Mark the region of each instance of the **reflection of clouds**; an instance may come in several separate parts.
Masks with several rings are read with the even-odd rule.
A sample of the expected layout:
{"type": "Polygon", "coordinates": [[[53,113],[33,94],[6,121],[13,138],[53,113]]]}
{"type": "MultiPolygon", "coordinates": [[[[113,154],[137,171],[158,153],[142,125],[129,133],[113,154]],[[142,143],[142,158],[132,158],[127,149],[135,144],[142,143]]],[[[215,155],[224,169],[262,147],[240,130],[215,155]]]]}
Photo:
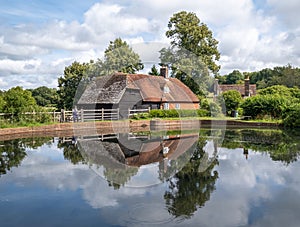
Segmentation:
{"type": "Polygon", "coordinates": [[[33,185],[35,181],[39,181],[39,183],[55,190],[71,190],[73,191],[81,189],[83,194],[83,198],[94,208],[99,208],[109,206],[114,206],[118,205],[118,199],[124,197],[133,196],[146,193],[143,189],[122,188],[118,191],[114,191],[105,180],[102,179],[90,169],[87,165],[79,164],[74,165],[66,161],[62,161],[56,158],[58,157],[62,157],[62,152],[58,149],[52,148],[52,154],[46,151],[45,153],[41,152],[37,152],[30,150],[27,151],[27,156],[22,163],[21,167],[13,169],[12,173],[4,175],[3,181],[15,183],[20,186],[29,186],[33,185]]]}
{"type": "Polygon", "coordinates": [[[300,206],[300,193],[299,184],[300,176],[296,174],[300,167],[299,162],[287,167],[279,162],[274,162],[266,155],[249,151],[250,159],[246,160],[241,149],[236,149],[232,150],[223,148],[219,152],[219,165],[217,169],[219,173],[219,179],[216,185],[217,190],[213,194],[210,201],[208,201],[204,208],[198,210],[194,217],[193,222],[200,226],[273,226],[299,226],[300,219],[298,213],[300,206]]]}
{"type": "MultiPolygon", "coordinates": [[[[211,199],[207,201],[204,207],[198,209],[192,218],[184,221],[179,221],[167,213],[163,196],[167,188],[166,184],[161,184],[151,187],[138,188],[122,187],[118,190],[109,187],[107,182],[101,178],[86,165],[80,164],[74,165],[62,159],[62,150],[53,147],[44,151],[27,150],[28,154],[20,167],[14,169],[0,179],[1,184],[8,182],[27,187],[33,186],[37,183],[54,190],[67,191],[81,190],[82,197],[93,209],[101,209],[101,218],[111,225],[132,226],[150,225],[151,223],[162,224],[166,226],[281,226],[298,226],[300,221],[298,213],[300,206],[300,178],[299,174],[300,168],[300,163],[296,162],[286,166],[280,162],[273,162],[267,155],[249,150],[249,159],[246,160],[241,148],[231,150],[223,148],[218,151],[219,165],[215,167],[219,174],[219,178],[216,183],[216,189],[211,195],[211,199]]],[[[212,149],[212,145],[208,145],[207,149],[212,149]]],[[[17,198],[9,198],[12,200],[17,198]]]]}

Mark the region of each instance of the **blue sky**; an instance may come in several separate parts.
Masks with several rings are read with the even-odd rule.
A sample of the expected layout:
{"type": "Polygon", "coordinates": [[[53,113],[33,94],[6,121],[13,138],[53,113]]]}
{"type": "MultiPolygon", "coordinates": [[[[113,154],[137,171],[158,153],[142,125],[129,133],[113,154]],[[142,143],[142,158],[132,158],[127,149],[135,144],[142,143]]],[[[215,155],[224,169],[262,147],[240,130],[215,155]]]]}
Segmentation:
{"type": "Polygon", "coordinates": [[[6,90],[14,86],[22,86],[27,89],[45,85],[52,87],[57,87],[57,78],[63,74],[64,67],[69,65],[74,61],[86,62],[92,59],[102,58],[104,50],[112,39],[119,37],[125,40],[142,56],[142,60],[151,64],[158,63],[157,52],[162,46],[168,44],[169,40],[164,36],[169,18],[175,13],[182,10],[195,12],[202,22],[206,23],[213,32],[214,36],[219,42],[221,74],[225,74],[235,69],[242,71],[252,71],[274,66],[291,64],[295,66],[300,66],[300,27],[299,23],[300,19],[300,0],[217,0],[185,1],[179,0],[153,1],[143,0],[136,1],[130,0],[106,0],[102,1],[92,0],[81,1],[77,0],[50,0],[46,1],[38,0],[23,1],[19,0],[0,0],[1,5],[0,12],[0,90],[6,90]]]}

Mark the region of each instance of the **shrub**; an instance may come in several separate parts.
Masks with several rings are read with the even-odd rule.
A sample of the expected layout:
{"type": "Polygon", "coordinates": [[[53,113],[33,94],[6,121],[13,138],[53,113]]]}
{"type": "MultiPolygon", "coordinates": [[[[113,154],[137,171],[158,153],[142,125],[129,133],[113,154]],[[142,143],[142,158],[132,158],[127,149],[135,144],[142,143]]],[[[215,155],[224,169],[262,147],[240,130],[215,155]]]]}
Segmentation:
{"type": "Polygon", "coordinates": [[[175,118],[194,117],[200,117],[209,116],[209,112],[208,111],[203,109],[191,110],[174,110],[176,109],[168,110],[164,110],[160,109],[158,110],[151,110],[149,114],[149,117],[152,118],[175,118]]]}
{"type": "Polygon", "coordinates": [[[249,116],[253,118],[264,118],[264,116],[268,115],[272,117],[273,118],[282,118],[284,112],[288,105],[290,105],[290,101],[289,99],[285,97],[281,97],[281,96],[277,94],[273,95],[269,94],[267,95],[259,95],[248,98],[247,98],[241,106],[243,109],[244,115],[249,116]]]}
{"type": "Polygon", "coordinates": [[[300,127],[300,104],[296,104],[287,108],[286,113],[285,111],[285,116],[283,120],[283,123],[285,127],[300,127]]]}

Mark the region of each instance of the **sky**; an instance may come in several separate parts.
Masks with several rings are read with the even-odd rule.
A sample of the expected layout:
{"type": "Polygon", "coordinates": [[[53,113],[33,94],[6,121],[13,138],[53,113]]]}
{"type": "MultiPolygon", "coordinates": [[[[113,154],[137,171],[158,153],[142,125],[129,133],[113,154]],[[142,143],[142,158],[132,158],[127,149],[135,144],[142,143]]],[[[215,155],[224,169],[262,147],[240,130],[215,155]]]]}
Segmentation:
{"type": "Polygon", "coordinates": [[[129,0],[30,0],[26,1],[18,0],[0,0],[1,5],[0,12],[0,90],[6,90],[15,86],[21,86],[25,88],[35,88],[40,86],[57,87],[57,78],[62,76],[65,67],[71,65],[73,61],[86,62],[103,58],[103,51],[108,47],[109,42],[119,37],[128,42],[135,51],[139,53],[146,65],[159,64],[158,50],[171,42],[165,36],[168,21],[173,14],[183,10],[196,13],[199,19],[208,26],[219,43],[218,48],[222,56],[218,63],[221,67],[220,74],[223,75],[235,70],[246,72],[290,64],[296,67],[300,66],[300,34],[300,0],[294,0],[201,0],[197,1],[167,0],[141,0],[137,1],[129,0]]]}

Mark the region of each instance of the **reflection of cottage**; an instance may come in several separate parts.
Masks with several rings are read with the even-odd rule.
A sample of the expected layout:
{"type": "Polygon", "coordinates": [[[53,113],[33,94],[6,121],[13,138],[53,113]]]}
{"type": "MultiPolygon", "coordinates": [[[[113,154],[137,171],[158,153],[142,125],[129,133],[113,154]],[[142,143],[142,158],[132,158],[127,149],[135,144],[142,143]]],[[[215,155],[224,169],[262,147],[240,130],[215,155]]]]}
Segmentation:
{"type": "Polygon", "coordinates": [[[256,84],[250,84],[250,80],[248,78],[244,80],[244,84],[218,84],[218,79],[215,80],[214,89],[214,95],[217,96],[225,91],[234,90],[238,91],[241,95],[243,97],[248,97],[256,95],[256,84]]]}
{"type": "Polygon", "coordinates": [[[142,144],[139,152],[135,155],[126,157],[126,164],[132,166],[140,166],[156,162],[161,162],[166,158],[170,160],[175,160],[184,153],[195,144],[198,140],[198,134],[196,133],[194,134],[189,134],[177,136],[170,136],[168,139],[162,140],[161,139],[157,140],[147,141],[142,144]]]}
{"type": "Polygon", "coordinates": [[[109,166],[110,161],[115,166],[124,164],[138,167],[152,163],[163,161],[166,158],[170,160],[175,160],[193,146],[198,140],[198,133],[188,133],[190,134],[175,135],[166,137],[156,136],[144,138],[145,137],[130,137],[129,134],[118,134],[113,137],[105,137],[109,139],[102,140],[96,136],[81,137],[78,141],[86,158],[93,163],[105,166],[105,167],[109,166]],[[164,154],[164,150],[168,149],[168,152],[164,154]]]}
{"type": "Polygon", "coordinates": [[[167,68],[161,68],[161,76],[153,76],[141,74],[130,74],[118,73],[108,76],[96,77],[87,87],[80,98],[77,104],[78,107],[84,109],[114,109],[119,108],[121,118],[128,118],[128,109],[143,109],[147,108],[156,109],[199,109],[199,100],[197,97],[189,88],[176,78],[169,78],[167,68]]]}

